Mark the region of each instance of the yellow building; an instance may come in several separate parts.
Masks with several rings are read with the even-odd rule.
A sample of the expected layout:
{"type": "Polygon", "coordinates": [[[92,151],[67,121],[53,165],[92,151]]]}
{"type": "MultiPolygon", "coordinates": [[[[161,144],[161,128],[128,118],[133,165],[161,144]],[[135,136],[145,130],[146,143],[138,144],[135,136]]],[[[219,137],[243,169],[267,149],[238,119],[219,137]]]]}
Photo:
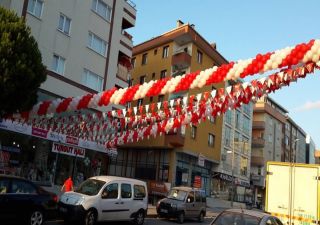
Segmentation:
{"type": "MultiPolygon", "coordinates": [[[[134,177],[150,181],[156,181],[159,186],[163,186],[161,182],[169,183],[174,186],[181,185],[185,185],[192,186],[196,180],[201,180],[201,186],[209,194],[211,190],[211,184],[212,168],[219,163],[220,159],[222,136],[223,117],[219,117],[203,122],[197,126],[183,128],[175,133],[166,134],[158,137],[121,147],[118,151],[119,155],[116,162],[110,164],[110,174],[114,174],[134,177]],[[120,167],[124,165],[125,168],[120,167]]],[[[228,61],[216,50],[215,45],[210,44],[195,30],[193,25],[185,24],[178,20],[176,28],[166,33],[138,45],[133,48],[133,54],[132,61],[133,67],[131,85],[161,79],[168,76],[174,76],[206,69],[215,65],[220,66],[228,61]]],[[[207,86],[200,90],[191,90],[188,92],[182,92],[168,96],[160,96],[141,99],[136,104],[148,104],[152,102],[161,102],[165,100],[186,96],[194,95],[200,92],[209,91],[220,88],[225,86],[224,82],[213,86],[207,86]]],[[[161,194],[165,190],[157,190],[151,187],[151,191],[155,194],[161,194]]]]}

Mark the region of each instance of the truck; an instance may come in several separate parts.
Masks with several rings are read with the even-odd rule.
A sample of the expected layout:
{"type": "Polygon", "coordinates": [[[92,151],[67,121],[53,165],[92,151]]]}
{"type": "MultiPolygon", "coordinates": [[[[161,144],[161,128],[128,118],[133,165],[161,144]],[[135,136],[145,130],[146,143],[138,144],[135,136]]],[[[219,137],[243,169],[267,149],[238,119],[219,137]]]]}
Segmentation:
{"type": "Polygon", "coordinates": [[[266,189],[266,194],[265,211],[279,218],[284,224],[293,225],[316,225],[320,224],[320,189],[319,185],[320,177],[320,165],[295,163],[277,162],[267,162],[266,189]]]}

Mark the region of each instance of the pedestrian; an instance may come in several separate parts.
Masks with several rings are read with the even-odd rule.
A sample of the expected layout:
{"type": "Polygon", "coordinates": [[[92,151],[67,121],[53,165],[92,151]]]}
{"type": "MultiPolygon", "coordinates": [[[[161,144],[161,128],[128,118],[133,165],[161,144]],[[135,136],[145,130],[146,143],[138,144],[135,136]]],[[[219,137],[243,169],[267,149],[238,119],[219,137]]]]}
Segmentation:
{"type": "Polygon", "coordinates": [[[73,183],[71,176],[69,176],[68,179],[66,179],[61,189],[62,193],[64,190],[65,192],[69,192],[74,190],[73,183]]]}

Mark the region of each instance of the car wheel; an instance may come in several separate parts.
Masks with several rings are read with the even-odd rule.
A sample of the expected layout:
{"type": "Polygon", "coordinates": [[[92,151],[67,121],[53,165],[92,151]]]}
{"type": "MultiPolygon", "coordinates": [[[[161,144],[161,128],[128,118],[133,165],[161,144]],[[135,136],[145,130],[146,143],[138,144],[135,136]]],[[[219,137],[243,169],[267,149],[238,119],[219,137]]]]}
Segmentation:
{"type": "Polygon", "coordinates": [[[204,212],[201,212],[198,218],[199,223],[200,222],[204,222],[204,212]]]}
{"type": "Polygon", "coordinates": [[[97,219],[97,215],[96,214],[93,210],[89,210],[86,214],[85,216],[84,225],[95,225],[97,219]]]}
{"type": "Polygon", "coordinates": [[[37,209],[38,210],[35,210],[30,213],[29,220],[29,224],[32,225],[42,225],[44,221],[44,216],[43,212],[37,209]]]}
{"type": "Polygon", "coordinates": [[[144,223],[145,213],[141,210],[137,212],[134,219],[134,224],[138,225],[142,225],[144,223]]]}
{"type": "Polygon", "coordinates": [[[180,212],[178,215],[177,220],[178,223],[180,224],[184,223],[185,216],[184,212],[180,212]]]}

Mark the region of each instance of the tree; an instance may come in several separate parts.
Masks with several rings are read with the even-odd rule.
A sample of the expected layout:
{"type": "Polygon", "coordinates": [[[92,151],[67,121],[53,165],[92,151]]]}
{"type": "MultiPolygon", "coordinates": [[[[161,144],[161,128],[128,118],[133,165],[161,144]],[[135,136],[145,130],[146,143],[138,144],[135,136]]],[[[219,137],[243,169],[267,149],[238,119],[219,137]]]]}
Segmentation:
{"type": "Polygon", "coordinates": [[[31,34],[30,28],[26,26],[25,21],[12,12],[1,7],[0,8],[0,119],[4,114],[8,114],[30,110],[37,101],[37,91],[40,86],[40,84],[46,80],[46,68],[42,63],[42,58],[36,41],[31,34]]]}

